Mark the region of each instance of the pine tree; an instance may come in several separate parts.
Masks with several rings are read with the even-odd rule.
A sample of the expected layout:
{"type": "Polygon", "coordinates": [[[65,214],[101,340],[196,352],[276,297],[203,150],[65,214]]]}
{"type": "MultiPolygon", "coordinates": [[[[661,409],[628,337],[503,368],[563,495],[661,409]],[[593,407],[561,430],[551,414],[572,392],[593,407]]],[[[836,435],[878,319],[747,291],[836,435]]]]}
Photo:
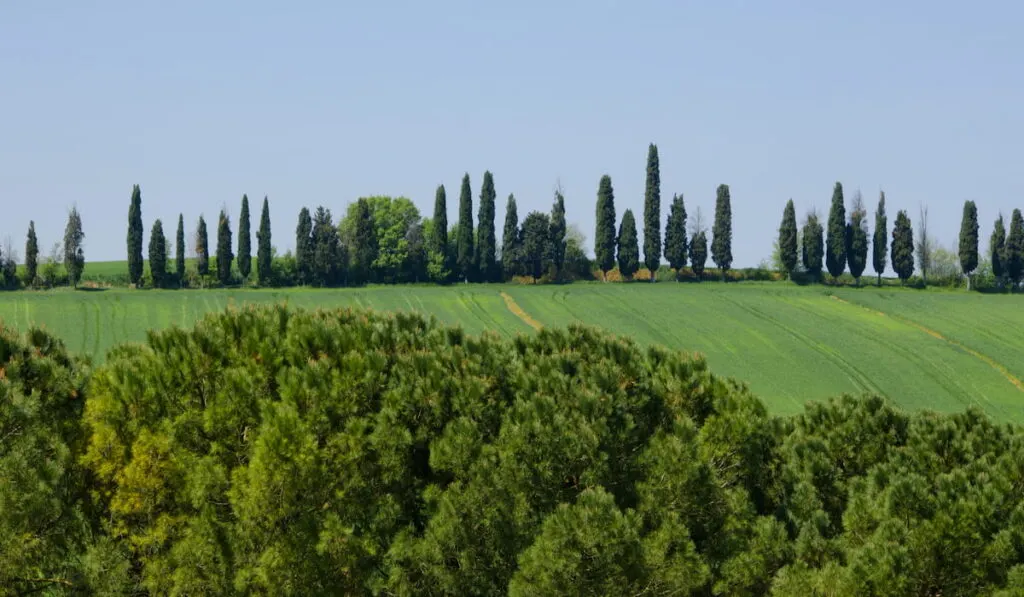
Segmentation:
{"type": "Polygon", "coordinates": [[[496,195],[492,173],[485,170],[480,195],[480,201],[478,213],[477,232],[474,263],[477,267],[481,281],[496,281],[497,276],[496,257],[495,216],[496,195]]]}
{"type": "Polygon", "coordinates": [[[149,241],[148,254],[149,252],[149,264],[152,282],[154,288],[159,288],[163,287],[166,277],[167,245],[165,236],[163,230],[161,219],[156,219],[153,224],[149,241]]]}
{"type": "Polygon", "coordinates": [[[1013,209],[1010,226],[1005,244],[1005,266],[1006,274],[1012,284],[1011,289],[1019,285],[1024,271],[1024,221],[1020,209],[1013,209]]]}
{"type": "Polygon", "coordinates": [[[503,271],[506,279],[510,279],[521,272],[521,240],[520,236],[516,201],[514,195],[510,193],[506,206],[506,216],[503,231],[502,262],[503,271]]]}
{"type": "Polygon", "coordinates": [[[205,276],[209,275],[209,247],[207,226],[204,217],[200,215],[197,227],[196,238],[196,246],[195,250],[196,254],[197,273],[201,276],[205,276]]]}
{"type": "Polygon", "coordinates": [[[595,244],[595,260],[605,279],[608,272],[615,266],[616,256],[616,216],[614,200],[614,192],[610,175],[603,175],[600,180],[597,198],[595,244]]]}
{"type": "Polygon", "coordinates": [[[355,228],[351,242],[350,253],[351,264],[349,274],[351,282],[356,285],[363,284],[369,281],[373,262],[377,258],[378,246],[375,221],[368,201],[364,198],[359,198],[356,207],[355,228]]]}
{"type": "Polygon", "coordinates": [[[1001,213],[994,224],[993,232],[990,239],[990,256],[993,276],[997,279],[1001,281],[1005,274],[1005,252],[1006,232],[1003,217],[1001,213]]]}
{"type": "Polygon", "coordinates": [[[711,250],[711,256],[721,273],[723,281],[727,279],[727,273],[731,266],[733,259],[731,248],[732,234],[731,201],[729,187],[725,184],[720,184],[717,190],[715,220],[712,231],[713,235],[711,250]]]}
{"type": "Polygon", "coordinates": [[[309,284],[312,279],[312,254],[313,250],[312,235],[312,218],[309,209],[304,207],[300,210],[296,232],[296,248],[295,252],[296,264],[300,280],[304,284],[309,284]]]}
{"type": "Polygon", "coordinates": [[[838,278],[844,272],[847,260],[846,255],[846,214],[842,183],[836,182],[834,188],[828,222],[827,239],[825,259],[827,270],[833,278],[838,278]]]}
{"type": "Polygon", "coordinates": [[[661,243],[660,218],[660,166],[657,146],[651,142],[648,151],[645,192],[644,215],[644,264],[651,273],[651,283],[656,282],[656,273],[660,265],[662,248],[661,243]]]}
{"type": "Polygon", "coordinates": [[[247,280],[251,272],[252,259],[251,248],[250,215],[248,196],[243,194],[242,202],[238,227],[238,250],[237,259],[239,272],[243,280],[247,280]]]}
{"type": "Polygon", "coordinates": [[[141,193],[139,185],[134,184],[132,191],[128,216],[128,229],[127,238],[129,281],[132,285],[140,285],[143,273],[143,239],[144,233],[141,212],[141,193]]]}
{"type": "Polygon", "coordinates": [[[867,263],[868,245],[867,215],[860,192],[858,190],[854,197],[850,214],[850,219],[846,229],[846,255],[848,260],[850,272],[859,287],[861,276],[866,268],[867,263]]]}
{"type": "Polygon", "coordinates": [[[824,231],[816,212],[812,211],[807,217],[802,232],[802,261],[805,269],[810,276],[816,279],[820,277],[823,266],[824,242],[823,237],[824,231]]]}
{"type": "Polygon", "coordinates": [[[566,248],[566,233],[567,229],[565,215],[565,210],[564,197],[560,190],[555,192],[555,197],[550,219],[549,241],[550,261],[555,270],[556,276],[560,279],[562,275],[565,258],[566,248]]]}
{"type": "Polygon", "coordinates": [[[639,246],[635,219],[631,210],[627,209],[623,214],[617,240],[617,260],[619,272],[623,279],[630,279],[639,270],[639,246]]]}
{"type": "Polygon", "coordinates": [[[674,270],[678,282],[679,270],[687,264],[687,214],[685,208],[684,200],[682,195],[674,194],[666,225],[665,233],[664,252],[670,266],[674,270]]]}
{"type": "Polygon", "coordinates": [[[257,275],[258,283],[262,286],[268,286],[272,284],[273,280],[271,230],[271,223],[270,219],[268,198],[265,196],[261,211],[260,226],[257,233],[257,275]]]}
{"type": "Polygon", "coordinates": [[[232,252],[232,236],[229,218],[225,210],[222,209],[218,219],[217,253],[216,257],[217,271],[217,275],[219,280],[222,285],[228,285],[231,281],[231,267],[234,256],[232,252]]]}
{"type": "Polygon", "coordinates": [[[529,213],[523,221],[522,230],[522,247],[523,261],[527,273],[532,277],[535,283],[543,275],[550,250],[548,245],[549,241],[550,218],[547,214],[536,211],[529,213]]]}
{"type": "Polygon", "coordinates": [[[893,269],[903,284],[912,276],[914,269],[914,245],[911,221],[904,210],[900,210],[897,214],[892,234],[891,253],[891,258],[893,269]]]}
{"type": "Polygon", "coordinates": [[[85,261],[82,243],[85,237],[82,227],[81,219],[76,207],[72,207],[69,214],[64,237],[64,261],[70,283],[76,288],[84,269],[85,261]]]}
{"type": "Polygon", "coordinates": [[[964,203],[959,240],[958,252],[962,271],[968,280],[968,291],[971,287],[971,276],[978,266],[979,258],[979,228],[977,208],[974,201],[968,200],[964,203]]]}
{"type": "MultiPolygon", "coordinates": [[[[443,272],[451,273],[451,255],[449,250],[448,225],[448,217],[446,199],[446,191],[444,185],[439,185],[436,190],[433,217],[433,229],[429,251],[437,257],[432,258],[441,260],[443,272]]],[[[447,276],[443,275],[441,282],[447,276]]]]}
{"type": "Polygon", "coordinates": [[[875,213],[875,227],[872,245],[873,261],[873,268],[877,275],[878,286],[881,286],[881,277],[886,268],[886,261],[888,244],[887,217],[885,207],[885,195],[884,191],[880,191],[878,206],[875,213]]]}
{"type": "Polygon", "coordinates": [[[467,172],[462,179],[460,195],[456,261],[456,267],[465,283],[475,276],[473,223],[472,208],[472,195],[469,176],[467,172]]]}
{"type": "Polygon", "coordinates": [[[707,241],[705,231],[699,231],[694,234],[690,244],[691,269],[699,281],[703,279],[707,257],[707,241]]]}
{"type": "Polygon", "coordinates": [[[25,264],[25,281],[27,286],[34,285],[37,277],[38,265],[38,241],[35,230],[34,221],[30,221],[30,223],[27,234],[25,264]]]}
{"type": "Polygon", "coordinates": [[[783,267],[784,273],[787,277],[791,277],[793,273],[796,269],[798,257],[798,234],[794,203],[791,198],[785,206],[783,217],[779,230],[779,238],[778,242],[780,258],[783,267]]]}

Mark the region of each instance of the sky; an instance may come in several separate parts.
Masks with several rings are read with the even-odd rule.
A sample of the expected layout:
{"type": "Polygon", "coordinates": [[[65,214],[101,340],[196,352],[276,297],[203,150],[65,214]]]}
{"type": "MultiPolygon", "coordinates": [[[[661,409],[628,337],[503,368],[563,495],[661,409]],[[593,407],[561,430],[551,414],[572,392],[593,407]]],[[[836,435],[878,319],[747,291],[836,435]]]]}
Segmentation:
{"type": "Polygon", "coordinates": [[[860,1],[522,0],[515,2],[380,0],[372,2],[112,1],[91,2],[1,2],[0,10],[0,232],[22,256],[28,222],[34,219],[43,252],[62,237],[68,209],[75,204],[82,215],[87,261],[125,259],[127,211],[133,183],[141,185],[144,228],[160,217],[170,235],[181,212],[190,232],[201,213],[211,220],[224,205],[235,221],[243,192],[255,203],[269,196],[274,243],[281,252],[293,248],[298,210],[323,204],[338,217],[360,195],[408,196],[429,217],[437,184],[446,185],[450,223],[457,219],[459,180],[468,171],[474,191],[474,217],[484,170],[493,171],[498,197],[496,229],[501,234],[506,196],[515,193],[521,218],[532,210],[549,211],[556,183],[565,191],[568,223],[577,225],[593,247],[596,189],[603,173],[612,176],[618,216],[632,208],[641,227],[648,143],[658,144],[661,165],[662,227],[674,192],[683,194],[691,222],[698,207],[710,225],[718,184],[731,186],[734,267],[754,266],[770,256],[785,203],[792,197],[800,220],[810,208],[826,215],[835,181],[843,182],[848,203],[859,188],[871,213],[881,189],[886,192],[890,226],[901,208],[918,224],[920,206],[928,205],[930,233],[946,247],[956,243],[964,200],[978,202],[984,251],[995,217],[1024,207],[1024,36],[1024,2],[860,1]]]}

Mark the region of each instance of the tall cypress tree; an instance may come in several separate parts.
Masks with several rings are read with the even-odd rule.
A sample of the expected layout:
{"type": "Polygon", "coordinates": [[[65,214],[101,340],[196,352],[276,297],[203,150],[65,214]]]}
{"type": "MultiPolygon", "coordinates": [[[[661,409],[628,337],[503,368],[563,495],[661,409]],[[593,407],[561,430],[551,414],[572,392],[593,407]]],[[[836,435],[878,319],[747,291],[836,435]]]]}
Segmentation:
{"type": "Polygon", "coordinates": [[[231,281],[231,265],[234,258],[232,251],[232,236],[229,218],[225,210],[222,209],[219,216],[218,223],[218,236],[217,253],[216,258],[218,279],[222,285],[228,285],[231,281]]]}
{"type": "Polygon", "coordinates": [[[480,195],[480,202],[478,210],[477,235],[475,247],[475,256],[474,261],[478,268],[481,281],[496,281],[498,272],[496,265],[495,208],[496,196],[492,172],[485,170],[480,195]]]}
{"type": "Polygon", "coordinates": [[[601,177],[597,197],[595,244],[595,260],[605,279],[608,272],[615,266],[616,256],[616,216],[614,200],[614,192],[610,176],[606,174],[601,177]]]}
{"type": "Polygon", "coordinates": [[[805,270],[812,278],[819,278],[823,268],[824,243],[823,236],[824,231],[816,211],[811,211],[808,215],[802,230],[802,259],[805,270]]]}
{"type": "Polygon", "coordinates": [[[35,230],[34,221],[31,221],[28,229],[26,242],[25,273],[26,286],[30,286],[34,284],[37,276],[38,266],[38,241],[35,230]]]}
{"type": "Polygon", "coordinates": [[[197,227],[196,236],[196,253],[197,273],[201,276],[205,276],[209,275],[209,247],[207,226],[204,217],[200,215],[197,227]]]}
{"type": "Polygon", "coordinates": [[[847,260],[846,255],[846,215],[842,184],[837,181],[834,188],[828,222],[827,239],[825,260],[827,270],[835,278],[837,278],[844,272],[847,260]]]}
{"type": "Polygon", "coordinates": [[[1011,291],[1019,284],[1024,273],[1024,221],[1020,209],[1013,209],[1010,226],[1005,245],[1005,264],[1006,274],[1012,284],[1011,291]]]}
{"type": "Polygon", "coordinates": [[[656,282],[656,273],[661,261],[660,200],[660,166],[657,146],[651,142],[648,150],[645,192],[644,215],[644,264],[651,273],[651,283],[656,282]]]}
{"type": "Polygon", "coordinates": [[[522,250],[524,269],[533,279],[535,283],[542,276],[547,264],[547,259],[550,253],[549,240],[550,219],[548,214],[536,211],[528,213],[524,219],[522,227],[522,250]]]}
{"type": "Polygon", "coordinates": [[[514,195],[510,194],[507,200],[506,209],[506,216],[503,229],[502,266],[506,280],[510,279],[521,272],[521,240],[519,230],[517,207],[514,195]]]}
{"type": "Polygon", "coordinates": [[[273,280],[272,263],[271,226],[268,198],[265,196],[262,207],[260,222],[260,226],[257,233],[257,275],[258,283],[262,286],[267,286],[271,285],[273,280]]]}
{"type": "Polygon", "coordinates": [[[664,252],[671,268],[675,270],[677,282],[680,269],[686,265],[687,259],[687,235],[686,231],[687,217],[683,196],[674,193],[666,225],[665,233],[664,252]]]}
{"type": "Polygon", "coordinates": [[[472,208],[472,195],[469,176],[467,172],[462,179],[460,192],[459,215],[457,234],[457,240],[456,266],[465,283],[475,276],[473,223],[472,208]]]}
{"type": "Polygon", "coordinates": [[[85,261],[82,243],[85,237],[80,216],[76,207],[72,207],[67,222],[64,238],[64,258],[69,280],[75,289],[80,280],[84,269],[85,261]]]}
{"type": "Polygon", "coordinates": [[[979,228],[977,208],[974,201],[968,200],[964,203],[959,240],[958,252],[962,271],[968,280],[968,291],[971,287],[971,276],[977,267],[979,260],[979,228]]]}
{"type": "Polygon", "coordinates": [[[617,240],[618,249],[617,258],[620,275],[625,279],[631,278],[639,269],[639,246],[635,218],[631,210],[627,209],[623,214],[617,240]]]}
{"type": "Polygon", "coordinates": [[[143,238],[144,234],[141,213],[141,193],[139,185],[134,184],[132,191],[128,216],[127,253],[130,284],[139,285],[143,274],[143,238]]]}
{"type": "Polygon", "coordinates": [[[707,241],[705,231],[699,230],[694,234],[690,244],[691,269],[699,281],[703,279],[707,257],[707,241]]]}
{"type": "Polygon", "coordinates": [[[433,216],[433,231],[431,239],[432,243],[429,249],[433,254],[442,256],[444,268],[450,271],[451,267],[451,262],[450,253],[448,249],[449,242],[448,235],[448,217],[446,199],[446,191],[443,184],[437,187],[435,194],[435,200],[433,216]]]}
{"type": "Polygon", "coordinates": [[[731,204],[730,191],[728,185],[720,184],[717,190],[715,219],[712,231],[713,235],[711,250],[711,256],[721,273],[723,281],[727,279],[727,273],[731,266],[733,259],[731,248],[732,234],[731,204]]]}
{"type": "Polygon", "coordinates": [[[787,277],[791,277],[797,266],[798,238],[797,224],[795,212],[795,207],[791,198],[785,206],[782,220],[779,230],[779,238],[778,242],[780,258],[784,273],[787,277]]]}
{"type": "Polygon", "coordinates": [[[366,198],[359,198],[356,207],[355,228],[351,244],[350,253],[351,265],[349,273],[353,284],[361,284],[369,282],[372,265],[378,254],[378,240],[376,236],[376,227],[372,211],[366,198]]]}
{"type": "Polygon", "coordinates": [[[897,214],[892,234],[891,253],[892,266],[894,271],[903,283],[913,275],[914,267],[914,246],[911,222],[905,210],[900,210],[897,214]]]}
{"type": "Polygon", "coordinates": [[[151,231],[148,250],[149,256],[149,264],[152,282],[154,288],[162,288],[166,279],[166,268],[167,252],[166,239],[163,230],[161,219],[156,219],[153,224],[151,231]]]}
{"type": "Polygon", "coordinates": [[[308,208],[304,207],[300,211],[296,231],[296,248],[295,253],[296,261],[296,265],[300,279],[303,284],[309,284],[311,281],[312,267],[312,218],[308,208]]]}
{"type": "Polygon", "coordinates": [[[877,280],[878,286],[881,286],[881,277],[886,268],[886,262],[888,242],[887,219],[885,204],[885,192],[881,190],[878,205],[875,214],[875,227],[872,245],[873,259],[873,268],[877,275],[877,280]]]}
{"type": "Polygon", "coordinates": [[[548,245],[550,253],[550,262],[554,266],[557,276],[561,279],[565,259],[566,247],[566,234],[567,228],[565,216],[565,210],[564,197],[560,190],[556,191],[550,219],[549,241],[548,245]]]}
{"type": "Polygon", "coordinates": [[[868,242],[867,215],[860,192],[858,190],[854,197],[849,222],[846,229],[846,251],[850,272],[859,287],[861,276],[867,265],[868,242]]]}
{"type": "Polygon", "coordinates": [[[250,218],[249,202],[246,194],[243,195],[238,227],[238,250],[237,259],[239,272],[243,280],[247,280],[250,274],[252,262],[251,245],[250,218]]]}
{"type": "Polygon", "coordinates": [[[176,252],[175,274],[179,286],[184,284],[185,274],[185,234],[184,229],[183,214],[180,213],[177,227],[175,248],[176,252]]]}
{"type": "Polygon", "coordinates": [[[1000,214],[994,224],[993,232],[990,239],[990,256],[993,274],[997,280],[1001,280],[1005,274],[1005,251],[1006,233],[1003,216],[1000,214]]]}

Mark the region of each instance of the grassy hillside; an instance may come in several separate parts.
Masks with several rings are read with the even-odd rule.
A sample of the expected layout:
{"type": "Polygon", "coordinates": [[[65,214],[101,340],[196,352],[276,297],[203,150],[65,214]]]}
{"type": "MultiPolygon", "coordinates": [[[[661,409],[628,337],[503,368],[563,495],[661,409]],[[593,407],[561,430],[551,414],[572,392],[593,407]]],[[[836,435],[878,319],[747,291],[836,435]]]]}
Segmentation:
{"type": "Polygon", "coordinates": [[[417,310],[477,334],[490,329],[504,336],[532,331],[531,325],[560,326],[577,320],[647,342],[705,354],[714,372],[744,380],[777,413],[795,413],[805,400],[819,400],[844,392],[872,391],[887,396],[907,408],[958,411],[974,403],[998,419],[1024,422],[1024,333],[1024,302],[1020,297],[896,290],[803,288],[782,284],[592,284],[561,286],[398,286],[337,290],[133,291],[127,290],[0,293],[0,319],[21,329],[30,324],[43,325],[65,339],[71,349],[101,358],[114,343],[142,340],[147,329],[194,322],[202,314],[234,304],[284,301],[303,307],[351,305],[386,310],[417,310]]]}

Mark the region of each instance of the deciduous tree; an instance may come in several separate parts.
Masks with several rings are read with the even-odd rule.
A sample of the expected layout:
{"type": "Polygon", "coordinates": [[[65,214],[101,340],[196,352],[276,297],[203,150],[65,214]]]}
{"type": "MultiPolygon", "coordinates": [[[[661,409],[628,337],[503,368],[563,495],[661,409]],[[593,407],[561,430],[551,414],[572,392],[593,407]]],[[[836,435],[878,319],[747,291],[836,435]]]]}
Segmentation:
{"type": "Polygon", "coordinates": [[[610,175],[601,176],[597,197],[595,244],[594,248],[596,264],[602,272],[602,276],[606,279],[607,273],[615,266],[616,256],[616,215],[614,199],[614,192],[610,175]]]}
{"type": "Polygon", "coordinates": [[[651,275],[650,282],[656,282],[656,273],[660,264],[662,254],[660,220],[660,163],[657,145],[651,143],[648,150],[645,192],[644,215],[644,262],[651,275]]]}
{"type": "Polygon", "coordinates": [[[617,239],[617,260],[620,274],[625,280],[630,278],[639,270],[639,246],[635,219],[632,210],[628,209],[624,211],[617,239]]]}

